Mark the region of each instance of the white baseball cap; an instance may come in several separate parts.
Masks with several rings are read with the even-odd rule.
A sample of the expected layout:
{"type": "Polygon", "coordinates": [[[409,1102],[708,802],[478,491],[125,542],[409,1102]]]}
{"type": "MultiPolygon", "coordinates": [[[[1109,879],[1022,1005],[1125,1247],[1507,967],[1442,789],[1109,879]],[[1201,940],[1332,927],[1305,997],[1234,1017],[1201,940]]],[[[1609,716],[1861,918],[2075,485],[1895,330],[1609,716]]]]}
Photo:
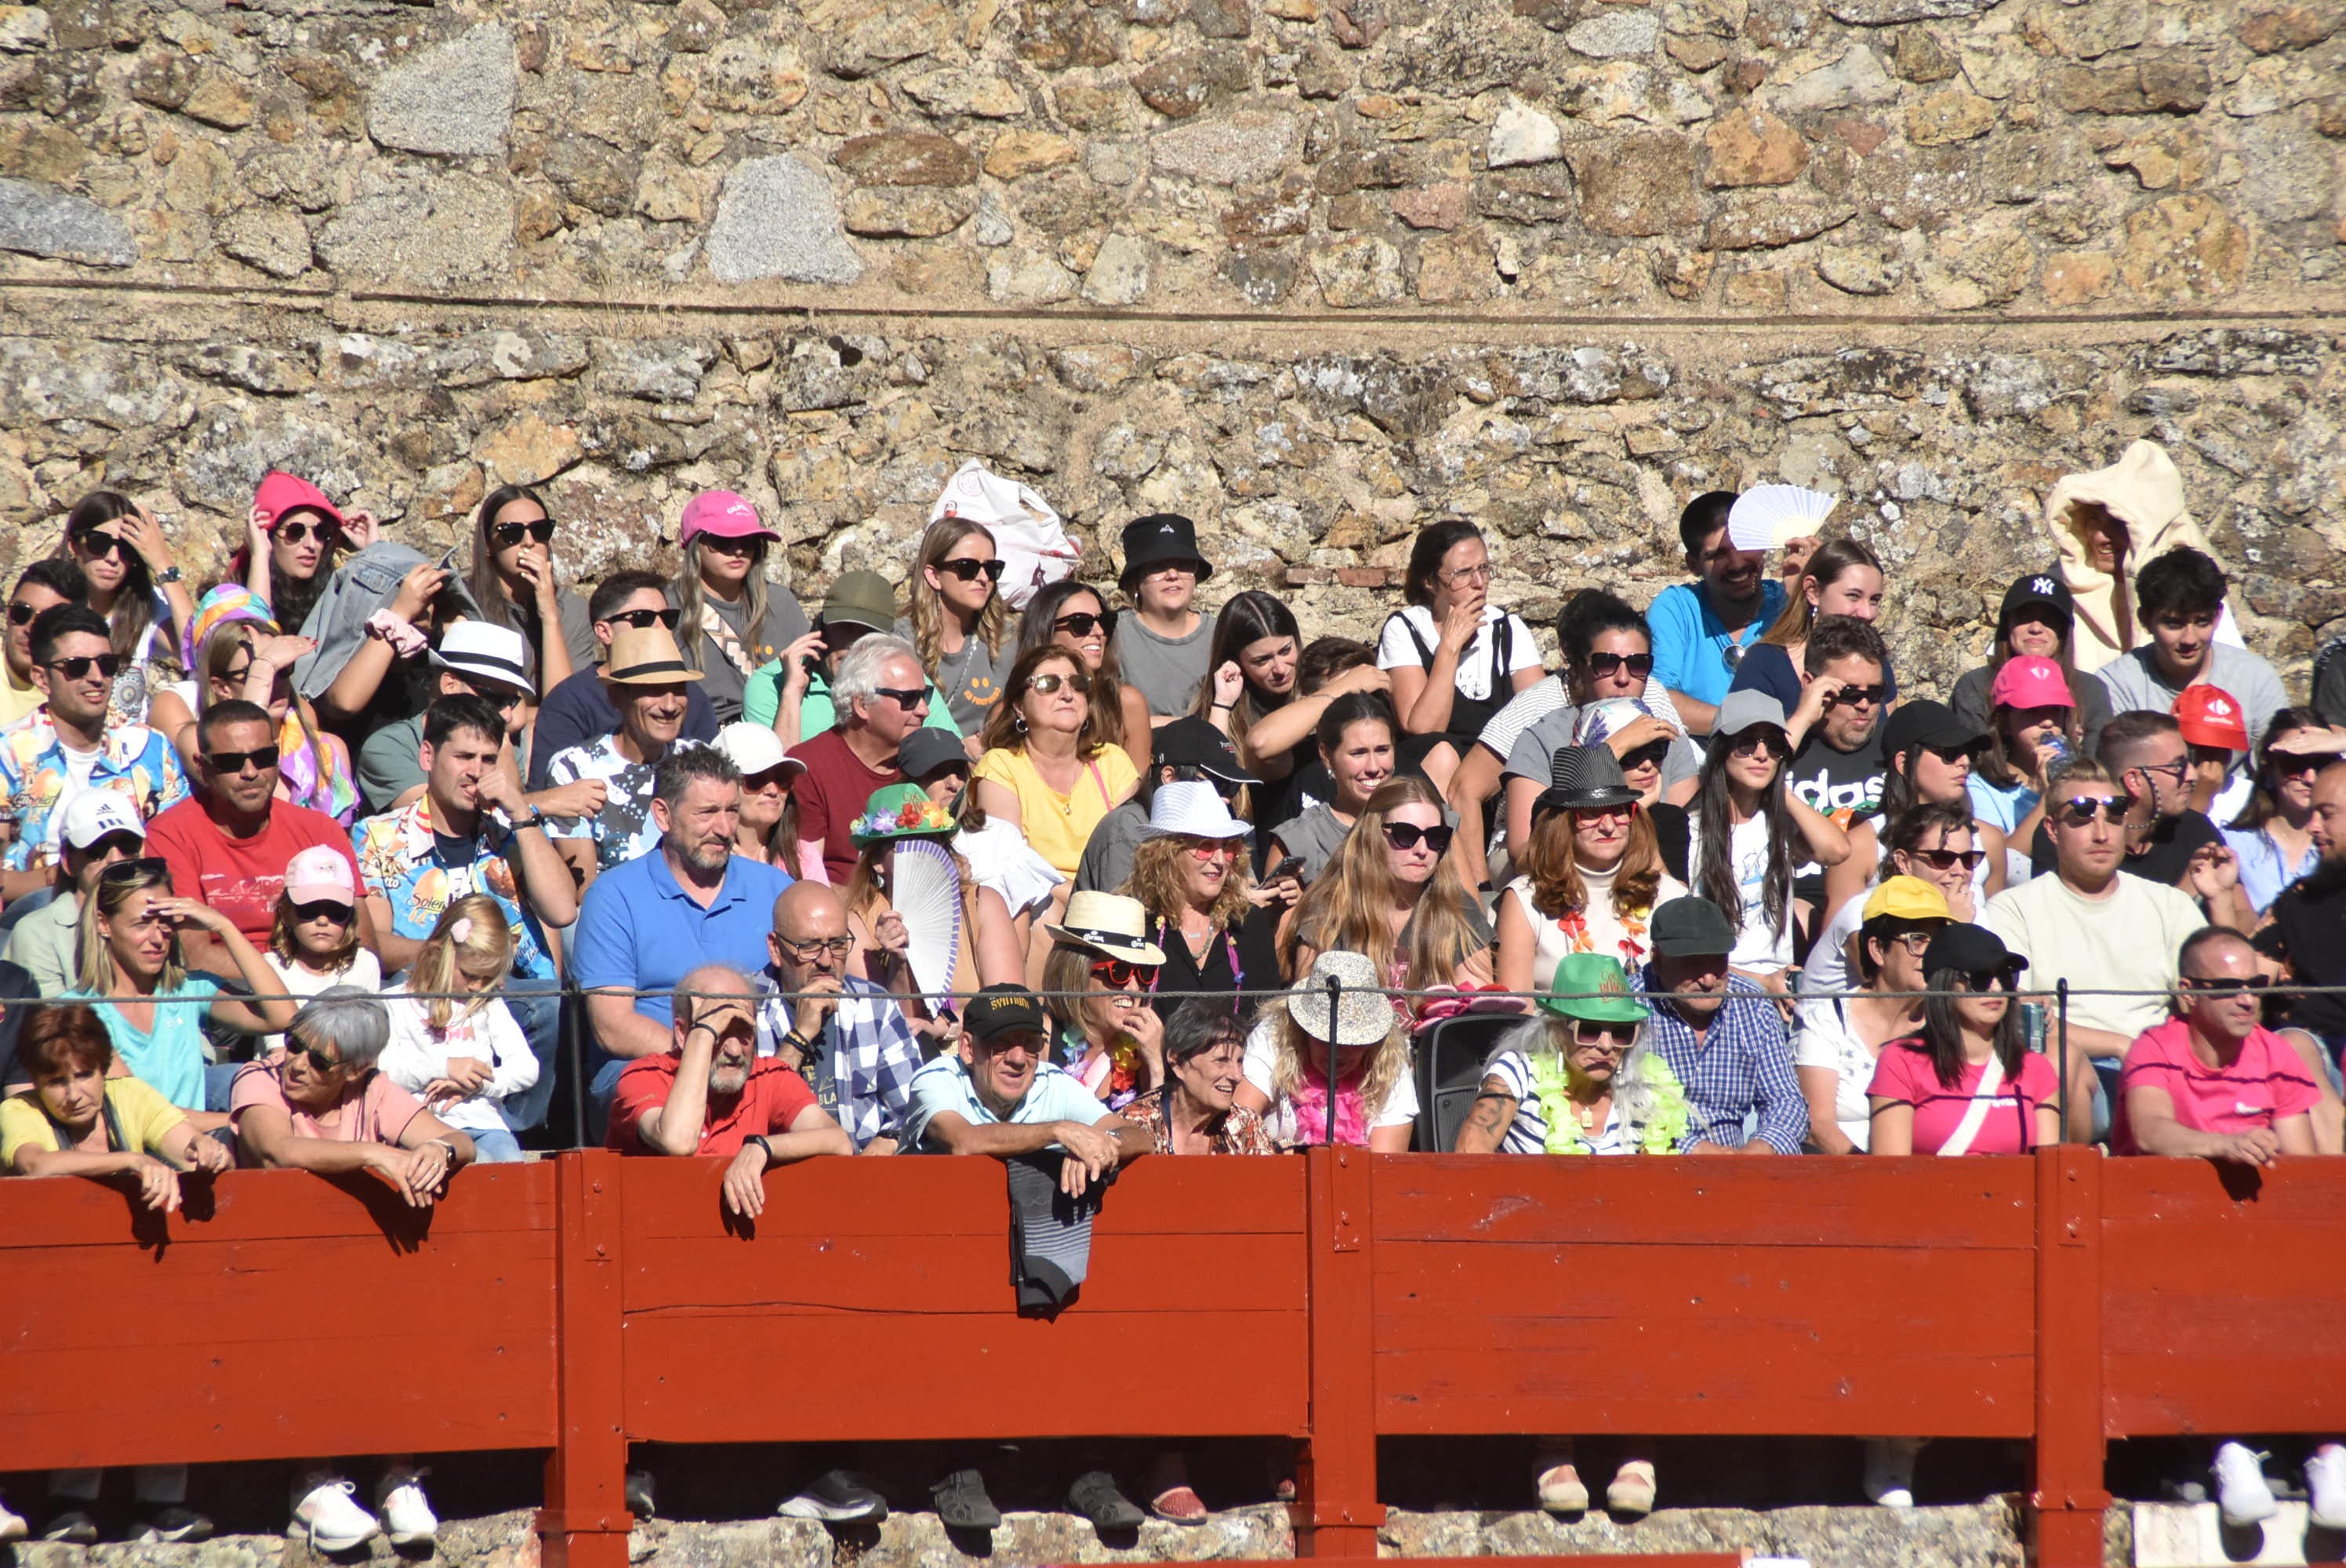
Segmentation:
{"type": "Polygon", "coordinates": [[[714,740],[715,748],[731,761],[744,777],[755,776],[786,764],[801,772],[805,767],[803,761],[788,756],[779,736],[769,727],[748,721],[735,721],[721,728],[714,740]]]}
{"type": "Polygon", "coordinates": [[[136,809],[121,793],[103,787],[83,789],[67,803],[59,830],[64,842],[76,850],[88,850],[111,833],[127,832],[144,841],[146,836],[143,824],[136,809]]]}

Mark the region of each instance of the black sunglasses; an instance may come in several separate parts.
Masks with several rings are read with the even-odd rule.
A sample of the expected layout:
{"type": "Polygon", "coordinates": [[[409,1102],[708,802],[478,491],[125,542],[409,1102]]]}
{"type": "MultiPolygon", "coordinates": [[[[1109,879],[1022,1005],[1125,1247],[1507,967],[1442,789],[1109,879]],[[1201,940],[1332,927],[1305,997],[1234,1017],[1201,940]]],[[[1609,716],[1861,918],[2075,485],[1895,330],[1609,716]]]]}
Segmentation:
{"type": "Polygon", "coordinates": [[[1113,634],[1115,620],[1114,611],[1096,615],[1088,612],[1076,612],[1057,617],[1051,623],[1055,633],[1065,632],[1079,637],[1088,636],[1096,627],[1109,635],[1113,634]]]}
{"type": "Polygon", "coordinates": [[[1994,971],[1964,972],[1956,976],[1956,981],[1964,989],[1975,993],[1983,993],[2010,988],[2012,977],[2008,971],[1999,969],[1994,971]]]}
{"type": "Polygon", "coordinates": [[[160,857],[145,856],[118,861],[106,867],[99,874],[100,885],[118,886],[128,883],[154,880],[168,881],[169,869],[167,861],[160,857]]]}
{"type": "Polygon", "coordinates": [[[1885,688],[1881,683],[1868,686],[1844,686],[1828,698],[1828,706],[1878,705],[1883,698],[1885,688]]]}
{"type": "Polygon", "coordinates": [[[485,687],[469,679],[464,679],[464,683],[471,694],[484,701],[502,714],[509,714],[525,701],[524,695],[504,686],[485,687]]]}
{"type": "Polygon", "coordinates": [[[1620,765],[1625,772],[1643,767],[1659,768],[1665,763],[1671,742],[1663,738],[1637,748],[1620,758],[1620,765]]]}
{"type": "Polygon", "coordinates": [[[339,531],[332,523],[321,521],[313,524],[305,520],[299,520],[290,523],[280,523],[272,531],[272,537],[291,544],[301,544],[313,535],[322,544],[331,542],[339,531]]]}
{"type": "Polygon", "coordinates": [[[1649,676],[1654,667],[1654,659],[1650,653],[1631,655],[1610,653],[1592,653],[1587,656],[1586,666],[1589,674],[1595,677],[1608,677],[1626,667],[1629,674],[1641,678],[1649,676]]]}
{"type": "Polygon", "coordinates": [[[346,1065],[339,1056],[330,1055],[320,1048],[304,1044],[288,1035],[287,1054],[289,1063],[297,1056],[307,1058],[313,1071],[322,1074],[331,1074],[346,1065]]]}
{"type": "Polygon", "coordinates": [[[2121,796],[2116,798],[2078,797],[2062,801],[2055,819],[2074,828],[2090,824],[2097,815],[2106,822],[2114,825],[2121,825],[2134,804],[2132,796],[2121,796]]]}
{"type": "Polygon", "coordinates": [[[908,711],[925,705],[927,693],[922,688],[895,688],[879,687],[874,689],[874,697],[892,699],[903,708],[908,711]]]}
{"type": "Polygon", "coordinates": [[[638,609],[616,612],[607,618],[614,625],[622,625],[636,629],[648,629],[656,624],[672,630],[679,624],[680,611],[673,606],[660,609],[638,609]]]}
{"type": "Polygon", "coordinates": [[[1745,738],[1737,739],[1731,746],[1729,755],[1738,758],[1762,758],[1768,759],[1782,759],[1790,755],[1790,749],[1788,738],[1779,733],[1762,732],[1745,738]]]}
{"type": "Polygon", "coordinates": [[[1158,966],[1119,958],[1094,960],[1089,970],[1091,975],[1105,982],[1111,986],[1119,988],[1137,981],[1145,986],[1152,984],[1157,977],[1158,966]]]}
{"type": "Polygon", "coordinates": [[[998,584],[1006,565],[1002,559],[954,558],[936,563],[939,572],[949,574],[965,583],[974,581],[981,575],[998,584]]]}
{"type": "Polygon", "coordinates": [[[76,547],[95,560],[123,553],[127,543],[118,535],[96,526],[74,531],[71,537],[76,547]]]}
{"type": "Polygon", "coordinates": [[[745,791],[761,790],[770,784],[787,785],[792,774],[799,770],[785,764],[778,764],[771,768],[757,773],[745,773],[740,779],[745,791]]]}
{"type": "Polygon", "coordinates": [[[1916,850],[1908,851],[1911,858],[1920,860],[1941,871],[1953,870],[1959,862],[1966,871],[1974,871],[1985,859],[1985,851],[1978,849],[1963,851],[1938,850],[1916,850]]]}
{"type": "Polygon", "coordinates": [[[291,912],[296,921],[303,923],[321,919],[331,920],[339,924],[348,924],[355,919],[352,907],[330,901],[321,900],[291,904],[291,912]]]}
{"type": "Polygon", "coordinates": [[[84,679],[94,667],[101,677],[110,680],[117,676],[124,662],[123,656],[110,652],[97,656],[79,656],[49,661],[46,667],[71,680],[84,679]]]}
{"type": "Polygon", "coordinates": [[[205,753],[201,757],[209,771],[219,775],[241,775],[250,768],[252,771],[266,772],[277,769],[280,759],[280,748],[274,744],[244,752],[205,753]]]}
{"type": "Polygon", "coordinates": [[[556,531],[556,524],[549,516],[525,522],[505,522],[493,524],[491,531],[495,545],[500,547],[508,547],[519,544],[525,537],[541,544],[549,543],[556,531]]]}
{"type": "Polygon", "coordinates": [[[757,551],[763,543],[762,539],[753,536],[727,536],[703,533],[696,537],[704,546],[729,555],[748,555],[757,551]]]}
{"type": "Polygon", "coordinates": [[[1389,844],[1397,850],[1407,850],[1416,848],[1422,840],[1432,852],[1438,855],[1445,851],[1452,841],[1453,830],[1448,825],[1439,824],[1427,828],[1402,822],[1388,822],[1383,825],[1383,833],[1389,844]]]}
{"type": "Polygon", "coordinates": [[[2188,976],[2178,977],[2178,985],[2216,1001],[2230,1000],[2245,993],[2262,993],[2277,983],[2273,976],[2259,974],[2238,978],[2208,978],[2188,976]]]}
{"type": "Polygon", "coordinates": [[[1977,748],[1970,745],[1956,746],[1928,746],[1923,748],[1944,765],[1953,766],[1959,762],[1970,762],[1974,759],[1977,748]]]}
{"type": "Polygon", "coordinates": [[[38,613],[35,606],[23,601],[12,601],[7,607],[8,619],[13,626],[27,626],[38,613]]]}

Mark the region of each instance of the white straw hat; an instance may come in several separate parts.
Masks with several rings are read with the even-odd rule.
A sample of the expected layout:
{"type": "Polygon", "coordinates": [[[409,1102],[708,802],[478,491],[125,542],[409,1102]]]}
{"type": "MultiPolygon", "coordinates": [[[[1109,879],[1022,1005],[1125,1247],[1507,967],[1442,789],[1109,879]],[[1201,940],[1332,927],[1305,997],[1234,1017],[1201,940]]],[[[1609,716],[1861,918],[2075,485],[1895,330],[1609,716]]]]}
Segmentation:
{"type": "Polygon", "coordinates": [[[1164,951],[1146,937],[1148,913],[1138,900],[1124,895],[1088,891],[1075,892],[1070,898],[1063,924],[1044,926],[1045,932],[1056,941],[1092,949],[1106,955],[1150,965],[1164,963],[1164,951]]]}
{"type": "Polygon", "coordinates": [[[1298,1025],[1310,1036],[1342,1046],[1367,1046],[1382,1042],[1396,1028],[1397,1015],[1380,988],[1384,984],[1374,961],[1366,955],[1344,951],[1322,952],[1287,997],[1286,1004],[1298,1025]],[[1331,1009],[1331,981],[1335,983],[1334,1004],[1331,1009]]]}

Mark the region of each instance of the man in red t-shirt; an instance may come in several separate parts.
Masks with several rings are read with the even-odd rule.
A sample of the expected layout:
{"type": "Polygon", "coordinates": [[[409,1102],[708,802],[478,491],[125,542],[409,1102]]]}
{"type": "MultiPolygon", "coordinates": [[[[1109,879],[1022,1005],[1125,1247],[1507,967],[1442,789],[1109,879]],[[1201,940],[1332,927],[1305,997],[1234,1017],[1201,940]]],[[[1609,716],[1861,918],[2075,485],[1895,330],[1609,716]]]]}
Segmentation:
{"type": "Polygon", "coordinates": [[[836,663],[830,686],[835,709],[834,727],[790,749],[789,755],[807,768],[793,785],[802,842],[819,845],[831,883],[844,886],[858,857],[849,826],[864,812],[872,792],[903,780],[896,761],[903,738],[923,725],[928,709],[927,678],[911,644],[890,634],[864,636],[836,663]]]}
{"type": "MultiPolygon", "coordinates": [[[[353,886],[362,886],[348,831],[323,813],[273,797],[279,779],[278,728],[265,709],[249,701],[234,700],[209,705],[199,723],[195,795],[155,817],[148,828],[148,852],[167,861],[176,893],[219,908],[254,947],[266,950],[287,867],[304,849],[329,846],[349,863],[353,886]]],[[[182,932],[189,968],[236,973],[234,964],[216,942],[189,929],[182,932]]],[[[371,951],[377,947],[374,929],[362,901],[357,911],[359,939],[371,951]]]]}
{"type": "Polygon", "coordinates": [[[607,1145],[627,1155],[731,1156],[723,1181],[724,1202],[729,1212],[754,1219],[763,1209],[763,1173],[776,1166],[821,1154],[853,1155],[853,1145],[844,1131],[820,1106],[804,1078],[777,1060],[758,1058],[753,983],[729,966],[708,965],[687,973],[677,986],[670,1050],[663,1054],[638,1058],[620,1074],[613,1094],[607,1145]]]}

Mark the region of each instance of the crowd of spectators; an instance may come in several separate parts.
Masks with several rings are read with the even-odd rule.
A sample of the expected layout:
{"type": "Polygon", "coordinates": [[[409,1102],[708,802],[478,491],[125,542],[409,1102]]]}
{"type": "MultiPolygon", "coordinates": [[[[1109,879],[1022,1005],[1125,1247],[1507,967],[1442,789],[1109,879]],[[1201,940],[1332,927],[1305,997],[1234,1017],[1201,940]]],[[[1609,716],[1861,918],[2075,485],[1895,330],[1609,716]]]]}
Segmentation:
{"type": "MultiPolygon", "coordinates": [[[[1901,686],[1883,635],[1902,600],[1895,568],[1853,535],[1747,548],[1731,493],[1694,496],[1679,520],[1688,576],[1640,610],[1601,586],[1573,594],[1545,633],[1491,602],[1491,544],[1468,522],[1426,527],[1374,643],[1308,635],[1284,600],[1243,589],[1209,610],[1195,525],[1168,513],[1127,525],[1116,588],[1065,575],[1010,586],[994,533],[947,515],[918,542],[903,591],[868,570],[840,575],[811,619],[768,565],[781,538],[744,496],[710,491],[685,508],[678,572],[615,571],[581,597],[558,567],[561,524],[534,490],[508,484],[480,503],[464,562],[434,561],[299,477],[270,473],[219,580],[189,584],[156,517],[117,494],[87,496],[9,594],[0,728],[3,1167],[120,1180],[150,1209],[230,1165],[372,1174],[427,1207],[460,1169],[587,1140],[631,1155],[721,1158],[724,1208],[754,1220],[772,1167],[807,1158],[941,1153],[1047,1159],[1071,1198],[1143,1155],[1270,1155],[1316,1145],[1523,1155],[1993,1156],[2066,1141],[2251,1166],[2341,1152],[2346,996],[2294,987],[2346,987],[2346,716],[2300,705],[2241,634],[2165,453],[2138,442],[2110,469],[2062,480],[2047,500],[2047,565],[2009,585],[1982,662],[1937,697],[1901,686]],[[1453,1084],[1443,1040],[1477,1043],[1453,1084]]],[[[322,1466],[303,1473],[293,1512],[322,1548],[428,1541],[437,1526],[413,1462],[394,1457],[372,1498],[322,1466]]],[[[1104,1528],[1208,1517],[1183,1466],[1167,1460],[1137,1508],[1106,1467],[1076,1477],[1067,1502],[1104,1528]]],[[[158,1541],[201,1538],[181,1472],[138,1472],[139,1532],[158,1541]]],[[[834,1469],[784,1500],[783,1512],[838,1522],[885,1509],[861,1476],[834,1469]]],[[[2227,1441],[2213,1466],[2228,1520],[2264,1518],[2274,1504],[2254,1451],[2227,1441]]],[[[44,1533],[93,1539],[96,1471],[53,1475],[44,1533]]],[[[1910,1502],[1916,1443],[1889,1436],[1868,1446],[1865,1489],[1885,1505],[1910,1502]]],[[[1589,1507],[1570,1437],[1545,1441],[1535,1494],[1560,1513],[1589,1507]]],[[[947,1522],[985,1529],[999,1517],[974,1460],[934,1483],[947,1522]]],[[[1652,1445],[1630,1438],[1605,1500],[1617,1515],[1655,1506],[1652,1445]]],[[[2306,1463],[2316,1521],[2346,1527],[2346,1450],[2326,1444],[2306,1463]]]]}

